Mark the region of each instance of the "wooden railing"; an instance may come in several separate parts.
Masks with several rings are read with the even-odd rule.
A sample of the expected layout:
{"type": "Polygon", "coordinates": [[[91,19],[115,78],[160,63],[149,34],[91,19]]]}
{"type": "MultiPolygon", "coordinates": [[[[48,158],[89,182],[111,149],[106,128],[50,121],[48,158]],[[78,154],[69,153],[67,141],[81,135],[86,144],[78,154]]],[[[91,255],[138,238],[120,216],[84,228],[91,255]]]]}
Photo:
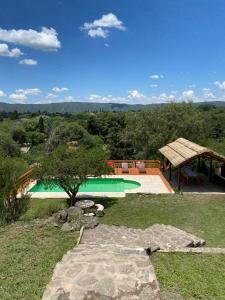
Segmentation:
{"type": "Polygon", "coordinates": [[[18,191],[21,192],[25,190],[28,186],[32,180],[32,176],[34,168],[29,169],[26,173],[25,173],[18,178],[18,191]]]}
{"type": "Polygon", "coordinates": [[[143,162],[145,166],[145,168],[155,168],[159,169],[161,168],[161,164],[159,160],[111,160],[107,163],[113,168],[122,168],[122,163],[128,163],[128,168],[137,168],[137,165],[141,162],[143,162]]]}

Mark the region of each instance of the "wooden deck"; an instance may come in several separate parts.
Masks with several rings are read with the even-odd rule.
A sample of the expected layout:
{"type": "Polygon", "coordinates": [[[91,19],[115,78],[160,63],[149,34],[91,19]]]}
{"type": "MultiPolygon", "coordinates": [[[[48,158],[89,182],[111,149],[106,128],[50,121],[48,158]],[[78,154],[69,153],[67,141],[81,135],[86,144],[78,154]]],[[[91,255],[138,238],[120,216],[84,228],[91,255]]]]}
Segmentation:
{"type": "Polygon", "coordinates": [[[161,179],[166,187],[170,193],[174,191],[173,190],[169,182],[164,176],[159,168],[145,168],[146,172],[141,174],[137,168],[129,168],[129,173],[123,173],[122,168],[114,168],[114,174],[119,176],[120,175],[151,175],[160,176],[161,179]]]}

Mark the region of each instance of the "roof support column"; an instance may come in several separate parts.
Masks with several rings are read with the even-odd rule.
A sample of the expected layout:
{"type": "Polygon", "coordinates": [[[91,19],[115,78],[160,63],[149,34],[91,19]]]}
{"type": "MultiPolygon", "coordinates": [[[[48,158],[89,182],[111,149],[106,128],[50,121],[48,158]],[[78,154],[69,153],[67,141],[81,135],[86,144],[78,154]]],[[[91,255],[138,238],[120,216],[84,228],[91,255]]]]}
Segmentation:
{"type": "Polygon", "coordinates": [[[179,166],[178,169],[178,189],[180,192],[181,186],[181,166],[179,166]]]}
{"type": "Polygon", "coordinates": [[[172,178],[172,167],[170,162],[169,164],[169,178],[170,182],[172,178]]]}
{"type": "Polygon", "coordinates": [[[212,158],[210,158],[210,162],[209,175],[209,180],[212,181],[212,162],[213,162],[212,158]]]}

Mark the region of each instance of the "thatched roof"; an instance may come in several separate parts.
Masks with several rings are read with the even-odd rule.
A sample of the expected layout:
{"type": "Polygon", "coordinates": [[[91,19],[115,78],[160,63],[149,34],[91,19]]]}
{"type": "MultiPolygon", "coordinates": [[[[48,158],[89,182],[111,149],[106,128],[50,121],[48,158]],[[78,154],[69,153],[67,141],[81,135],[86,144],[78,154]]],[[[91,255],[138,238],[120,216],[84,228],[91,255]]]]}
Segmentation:
{"type": "Polygon", "coordinates": [[[176,167],[188,161],[193,158],[200,156],[204,156],[213,158],[217,160],[225,163],[225,156],[219,154],[210,149],[201,146],[183,138],[180,138],[175,141],[171,143],[168,144],[160,149],[159,150],[161,154],[167,158],[174,167],[176,167]]]}

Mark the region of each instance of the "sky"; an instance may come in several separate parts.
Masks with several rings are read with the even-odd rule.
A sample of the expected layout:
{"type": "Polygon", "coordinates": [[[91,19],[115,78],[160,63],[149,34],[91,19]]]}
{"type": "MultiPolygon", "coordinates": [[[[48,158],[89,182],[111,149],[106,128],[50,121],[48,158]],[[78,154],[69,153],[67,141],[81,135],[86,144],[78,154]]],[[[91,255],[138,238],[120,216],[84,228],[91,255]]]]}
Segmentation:
{"type": "Polygon", "coordinates": [[[75,101],[140,104],[191,101],[195,102],[204,101],[225,101],[225,0],[37,0],[0,0],[0,102],[17,103],[38,103],[65,102],[75,101]]]}

